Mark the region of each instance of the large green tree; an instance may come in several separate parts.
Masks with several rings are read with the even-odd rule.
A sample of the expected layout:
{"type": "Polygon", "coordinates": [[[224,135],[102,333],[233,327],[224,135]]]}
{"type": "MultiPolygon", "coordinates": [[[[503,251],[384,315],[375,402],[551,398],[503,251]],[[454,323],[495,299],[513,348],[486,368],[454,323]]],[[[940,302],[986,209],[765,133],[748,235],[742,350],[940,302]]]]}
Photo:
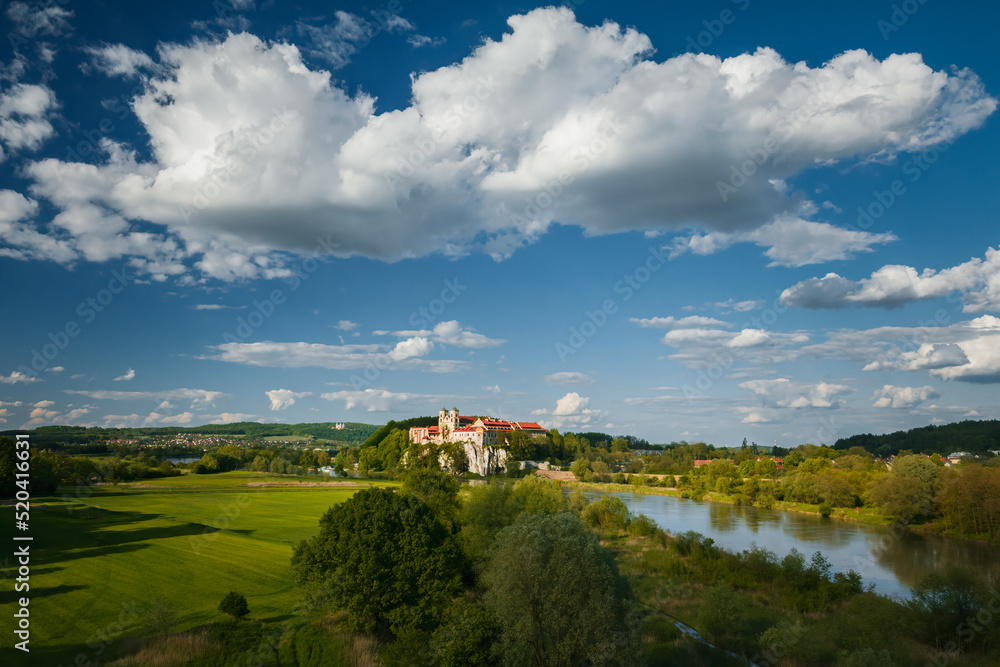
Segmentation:
{"type": "Polygon", "coordinates": [[[484,576],[487,589],[483,601],[501,629],[496,651],[503,664],[521,666],[632,665],[640,663],[641,651],[638,616],[629,585],[619,572],[611,554],[600,545],[596,536],[571,512],[554,514],[523,514],[518,521],[501,531],[484,576]]]}
{"type": "Polygon", "coordinates": [[[433,629],[453,597],[460,593],[463,558],[456,542],[425,502],[411,494],[397,494],[387,489],[364,489],[345,502],[330,508],[320,519],[320,532],[316,537],[300,542],[294,549],[292,564],[296,583],[302,587],[326,588],[333,603],[347,612],[347,626],[354,631],[400,634],[433,629]]]}

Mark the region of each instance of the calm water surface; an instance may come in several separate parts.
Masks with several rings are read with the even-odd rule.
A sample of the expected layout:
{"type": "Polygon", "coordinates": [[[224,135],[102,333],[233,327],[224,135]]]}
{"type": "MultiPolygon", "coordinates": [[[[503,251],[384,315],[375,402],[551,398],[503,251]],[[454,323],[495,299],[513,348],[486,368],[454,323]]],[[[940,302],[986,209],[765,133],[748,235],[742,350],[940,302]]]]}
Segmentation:
{"type": "MultiPolygon", "coordinates": [[[[675,534],[692,530],[712,538],[716,544],[730,551],[742,551],[755,543],[783,557],[795,548],[808,558],[819,550],[830,562],[834,571],[856,570],[862,577],[866,585],[874,583],[876,592],[886,595],[908,596],[910,587],[927,574],[952,564],[1000,575],[1000,547],[962,540],[905,532],[900,535],[889,528],[792,512],[624,492],[611,494],[620,497],[633,513],[642,513],[655,520],[659,526],[675,534]]],[[[597,498],[599,493],[587,492],[588,497],[597,498]]]]}

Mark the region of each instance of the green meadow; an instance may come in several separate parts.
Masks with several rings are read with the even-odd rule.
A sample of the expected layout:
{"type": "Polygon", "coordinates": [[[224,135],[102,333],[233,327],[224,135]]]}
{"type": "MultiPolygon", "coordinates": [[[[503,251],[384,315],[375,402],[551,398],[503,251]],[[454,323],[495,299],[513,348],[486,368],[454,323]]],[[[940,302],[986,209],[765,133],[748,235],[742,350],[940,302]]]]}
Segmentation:
{"type": "MultiPolygon", "coordinates": [[[[147,611],[159,597],[173,602],[179,619],[174,631],[182,631],[222,619],[216,607],[229,590],[246,594],[252,618],[272,624],[287,620],[304,593],[292,583],[290,564],[293,544],[318,532],[318,518],[332,505],[343,501],[364,485],[385,483],[365,481],[355,487],[254,487],[252,483],[316,482],[316,477],[280,477],[241,472],[212,475],[187,475],[128,484],[61,489],[58,497],[42,498],[31,504],[31,621],[30,661],[3,664],[88,665],[109,658],[112,645],[126,637],[139,635],[147,611]]],[[[3,608],[2,635],[11,638],[14,627],[11,611],[21,595],[6,585],[0,601],[3,608]]],[[[9,648],[12,642],[5,641],[4,653],[17,659],[29,656],[9,648]]],[[[11,560],[2,560],[4,577],[16,576],[11,560]]]]}

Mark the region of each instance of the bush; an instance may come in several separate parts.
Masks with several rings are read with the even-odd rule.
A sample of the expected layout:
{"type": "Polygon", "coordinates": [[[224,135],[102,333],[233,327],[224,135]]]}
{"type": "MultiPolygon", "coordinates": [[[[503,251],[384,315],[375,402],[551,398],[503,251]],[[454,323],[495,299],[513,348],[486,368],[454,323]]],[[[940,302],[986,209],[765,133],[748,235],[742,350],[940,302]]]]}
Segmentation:
{"type": "Polygon", "coordinates": [[[245,597],[242,593],[230,592],[222,599],[218,607],[219,611],[230,615],[236,620],[241,620],[249,614],[249,608],[245,597]]]}
{"type": "Polygon", "coordinates": [[[592,527],[608,530],[618,530],[625,529],[631,520],[627,507],[621,499],[614,496],[607,495],[583,509],[582,515],[583,521],[592,527]]]}
{"type": "Polygon", "coordinates": [[[635,536],[645,537],[655,534],[658,529],[657,523],[647,516],[640,514],[632,518],[628,525],[628,533],[635,536]]]}
{"type": "Polygon", "coordinates": [[[719,551],[714,545],[714,540],[695,531],[687,531],[674,536],[673,546],[679,555],[699,557],[703,555],[716,555],[719,551]]]}
{"type": "Polygon", "coordinates": [[[705,590],[701,609],[699,615],[699,628],[712,640],[717,641],[741,634],[746,621],[745,617],[750,607],[749,600],[745,595],[734,590],[727,582],[724,581],[705,590]]]}
{"type": "Polygon", "coordinates": [[[825,501],[819,504],[819,513],[824,517],[828,518],[831,514],[833,510],[832,505],[828,502],[825,501]]]}
{"type": "Polygon", "coordinates": [[[616,484],[627,484],[627,479],[624,473],[618,472],[613,475],[612,482],[616,484]]]}

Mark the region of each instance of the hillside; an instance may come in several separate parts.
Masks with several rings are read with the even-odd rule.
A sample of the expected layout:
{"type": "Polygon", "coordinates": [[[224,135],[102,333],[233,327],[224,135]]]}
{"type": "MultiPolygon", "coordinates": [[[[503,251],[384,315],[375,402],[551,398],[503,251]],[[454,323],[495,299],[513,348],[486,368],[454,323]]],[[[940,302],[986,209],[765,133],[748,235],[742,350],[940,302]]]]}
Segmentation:
{"type": "MultiPolygon", "coordinates": [[[[228,424],[211,424],[196,426],[164,427],[114,428],[67,426],[46,426],[27,431],[35,444],[56,443],[83,444],[116,439],[136,439],[155,436],[174,436],[185,434],[244,436],[254,438],[278,436],[311,436],[317,439],[352,445],[359,445],[378,429],[379,425],[351,422],[344,423],[345,429],[336,429],[334,422],[285,424],[248,422],[237,422],[228,424]]],[[[0,435],[12,435],[26,432],[19,430],[0,431],[0,435]]]]}
{"type": "Polygon", "coordinates": [[[944,425],[933,425],[882,435],[863,434],[840,439],[834,444],[834,449],[848,449],[853,446],[860,446],[878,456],[887,456],[895,454],[902,450],[910,450],[914,453],[928,454],[937,453],[945,456],[953,452],[962,451],[980,455],[988,454],[990,450],[1000,449],[1000,420],[970,420],[944,425]]]}

